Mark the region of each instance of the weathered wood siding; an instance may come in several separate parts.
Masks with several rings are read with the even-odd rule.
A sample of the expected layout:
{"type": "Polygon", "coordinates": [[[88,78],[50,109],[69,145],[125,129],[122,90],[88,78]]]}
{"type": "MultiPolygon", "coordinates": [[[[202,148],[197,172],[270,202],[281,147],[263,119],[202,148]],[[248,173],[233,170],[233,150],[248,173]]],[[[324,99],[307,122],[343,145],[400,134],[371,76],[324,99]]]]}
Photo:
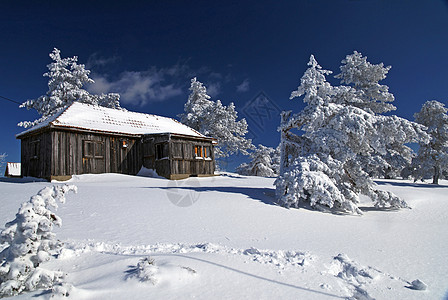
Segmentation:
{"type": "Polygon", "coordinates": [[[110,150],[108,152],[110,155],[110,171],[105,171],[107,172],[127,174],[133,175],[137,174],[141,167],[143,163],[142,146],[139,138],[131,138],[119,137],[113,136],[115,137],[109,137],[107,146],[110,150]]]}
{"type": "Polygon", "coordinates": [[[60,176],[91,173],[95,174],[102,173],[121,173],[134,175],[138,173],[142,164],[140,144],[138,139],[72,131],[66,131],[56,130],[51,133],[53,141],[51,167],[51,176],[60,176]]]}
{"type": "Polygon", "coordinates": [[[163,134],[145,135],[142,139],[143,165],[147,168],[156,170],[157,174],[164,177],[169,178],[171,173],[171,168],[169,160],[169,146],[170,134],[167,133],[163,134]]]}
{"type": "Polygon", "coordinates": [[[213,175],[215,170],[215,165],[213,153],[213,147],[212,142],[208,140],[193,139],[172,135],[168,133],[164,134],[146,135],[142,138],[143,164],[146,168],[155,169],[158,175],[168,178],[172,178],[172,175],[185,175],[181,177],[203,175],[213,175]],[[208,158],[197,158],[195,155],[195,146],[207,147],[209,149],[208,158]]]}
{"type": "Polygon", "coordinates": [[[175,137],[171,137],[169,146],[170,150],[171,174],[189,174],[190,176],[203,175],[213,175],[215,170],[214,153],[211,141],[207,141],[175,137]],[[195,155],[195,146],[203,147],[207,147],[208,150],[207,157],[199,158],[195,155]]]}
{"type": "Polygon", "coordinates": [[[31,176],[49,179],[55,176],[66,176],[90,173],[120,173],[133,175],[137,174],[142,165],[150,169],[154,169],[161,176],[168,178],[184,178],[189,176],[214,175],[215,166],[212,141],[178,136],[167,133],[146,135],[142,137],[114,135],[52,128],[42,132],[21,138],[22,162],[22,176],[31,176]],[[199,149],[207,149],[207,156],[203,152],[199,156],[195,152],[195,147],[202,147],[199,149]]]}
{"type": "Polygon", "coordinates": [[[43,132],[36,134],[30,135],[25,138],[21,139],[21,172],[22,176],[28,176],[42,178],[50,178],[51,172],[51,148],[52,144],[51,139],[51,135],[47,132],[43,132]]]}

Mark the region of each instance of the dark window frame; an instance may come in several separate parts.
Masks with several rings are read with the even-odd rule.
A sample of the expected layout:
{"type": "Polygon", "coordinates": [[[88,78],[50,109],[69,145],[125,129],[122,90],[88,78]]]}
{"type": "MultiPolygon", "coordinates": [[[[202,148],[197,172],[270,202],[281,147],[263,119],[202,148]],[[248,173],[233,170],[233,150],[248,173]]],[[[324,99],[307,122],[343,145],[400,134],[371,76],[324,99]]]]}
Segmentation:
{"type": "Polygon", "coordinates": [[[83,158],[98,159],[104,159],[104,155],[105,151],[104,143],[103,141],[87,140],[83,140],[83,158]]]}
{"type": "Polygon", "coordinates": [[[203,152],[204,156],[202,157],[207,158],[211,158],[211,146],[203,146],[203,152]]]}
{"type": "Polygon", "coordinates": [[[212,149],[211,146],[205,145],[194,145],[194,149],[193,154],[195,159],[211,159],[211,153],[212,149]]]}

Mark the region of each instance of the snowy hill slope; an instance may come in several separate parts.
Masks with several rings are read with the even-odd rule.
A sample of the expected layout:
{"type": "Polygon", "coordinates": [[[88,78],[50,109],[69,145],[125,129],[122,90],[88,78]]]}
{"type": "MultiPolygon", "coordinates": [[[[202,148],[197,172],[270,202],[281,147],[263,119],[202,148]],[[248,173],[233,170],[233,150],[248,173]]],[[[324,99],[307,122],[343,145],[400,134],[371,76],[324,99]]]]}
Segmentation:
{"type": "MultiPolygon", "coordinates": [[[[412,208],[398,211],[377,211],[367,201],[363,204],[364,216],[347,216],[327,214],[306,209],[286,209],[273,204],[274,189],[271,178],[247,177],[232,174],[210,178],[191,178],[181,181],[110,174],[76,176],[69,182],[78,186],[78,194],[71,194],[57,212],[63,222],[62,228],[56,230],[57,237],[66,244],[58,258],[44,264],[47,269],[60,269],[68,274],[66,280],[74,286],[70,299],[191,299],[328,299],[353,297],[360,299],[446,299],[448,291],[448,262],[446,254],[448,243],[448,181],[437,187],[426,184],[416,184],[406,181],[378,181],[381,188],[392,191],[407,200],[412,208]],[[141,272],[150,274],[155,284],[141,281],[142,275],[138,270],[139,261],[149,256],[154,259],[154,263],[141,272]],[[411,282],[417,278],[429,286],[422,291],[412,289],[411,282]]],[[[31,182],[4,179],[0,184],[0,226],[13,219],[19,205],[44,186],[63,183],[31,182]]],[[[50,298],[44,290],[15,297],[21,299],[50,298]]]]}

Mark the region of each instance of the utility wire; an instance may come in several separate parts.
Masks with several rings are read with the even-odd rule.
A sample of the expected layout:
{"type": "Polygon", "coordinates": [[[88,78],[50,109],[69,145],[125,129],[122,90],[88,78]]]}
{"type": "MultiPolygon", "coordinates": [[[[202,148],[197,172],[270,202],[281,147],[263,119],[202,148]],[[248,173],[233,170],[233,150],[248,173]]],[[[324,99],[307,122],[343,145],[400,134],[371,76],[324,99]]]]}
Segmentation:
{"type": "Polygon", "coordinates": [[[8,101],[21,105],[23,103],[20,103],[16,101],[5,97],[0,95],[0,99],[1,98],[8,101]]]}

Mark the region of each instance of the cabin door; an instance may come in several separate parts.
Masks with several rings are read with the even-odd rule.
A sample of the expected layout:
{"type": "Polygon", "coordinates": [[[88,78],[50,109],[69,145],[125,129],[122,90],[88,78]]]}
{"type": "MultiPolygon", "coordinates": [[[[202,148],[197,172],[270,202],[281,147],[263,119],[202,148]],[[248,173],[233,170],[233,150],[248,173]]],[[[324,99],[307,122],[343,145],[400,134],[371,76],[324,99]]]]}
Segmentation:
{"type": "Polygon", "coordinates": [[[83,155],[82,172],[83,174],[90,173],[96,174],[101,173],[105,173],[105,158],[104,151],[105,149],[103,141],[85,140],[83,142],[83,155]]]}

